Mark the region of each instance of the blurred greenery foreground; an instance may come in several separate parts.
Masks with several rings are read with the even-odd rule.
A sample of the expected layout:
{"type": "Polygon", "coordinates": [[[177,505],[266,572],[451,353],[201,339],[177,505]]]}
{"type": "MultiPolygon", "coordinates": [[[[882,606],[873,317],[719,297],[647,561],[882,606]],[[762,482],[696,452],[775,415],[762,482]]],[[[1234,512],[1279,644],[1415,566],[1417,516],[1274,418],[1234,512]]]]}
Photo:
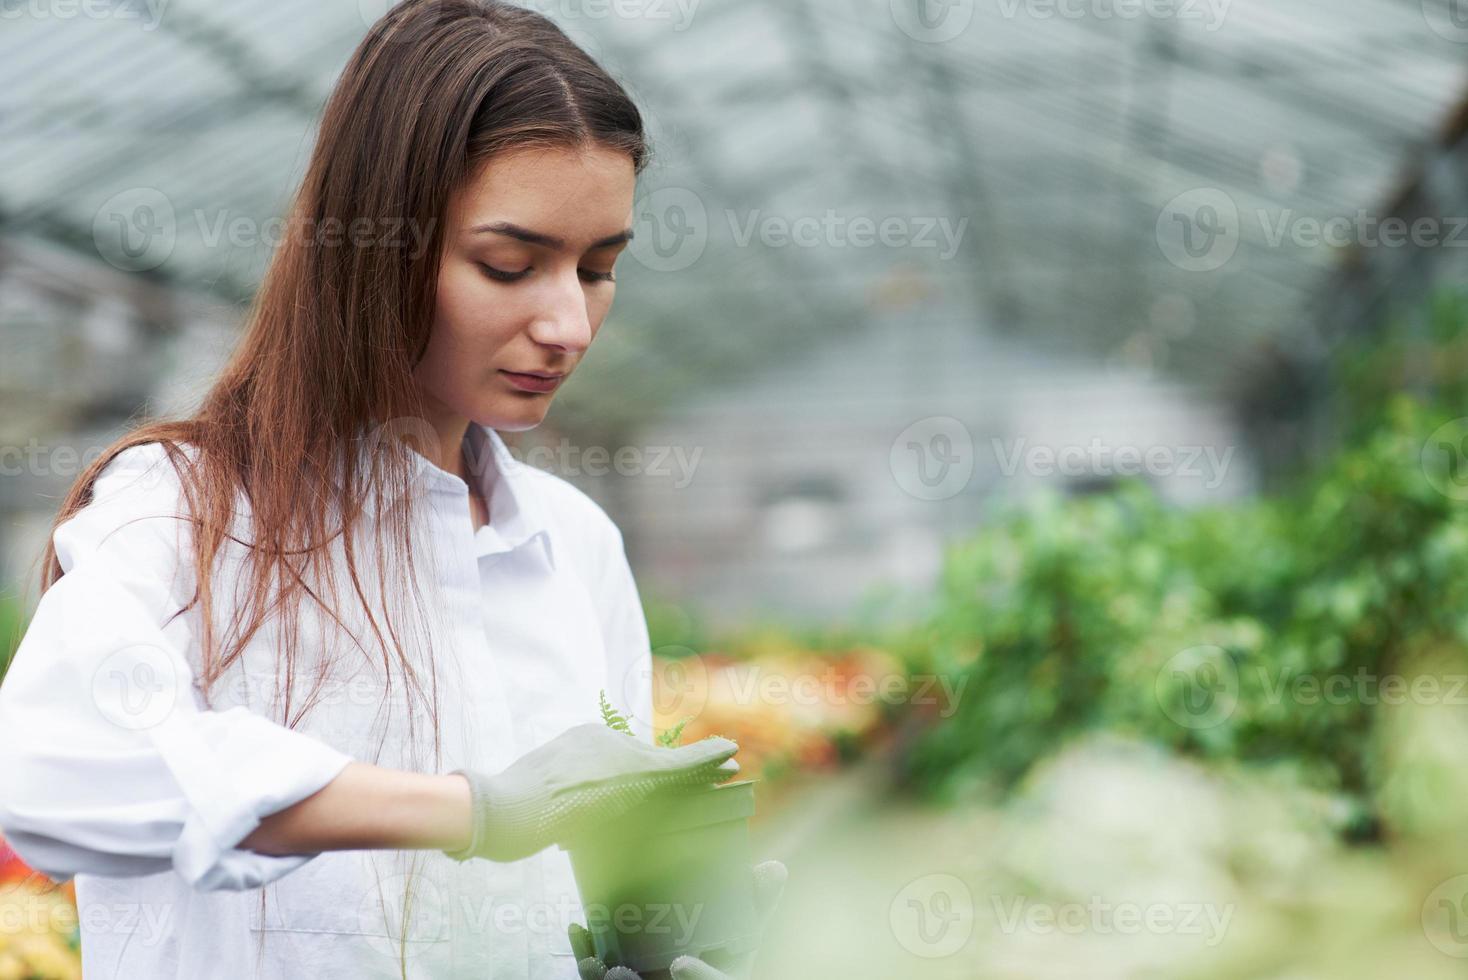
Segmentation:
{"type": "Polygon", "coordinates": [[[783,937],[779,975],[1029,978],[1323,978],[1460,978],[1468,974],[1468,417],[1468,304],[1445,296],[1414,320],[1340,355],[1333,384],[1340,396],[1330,422],[1338,449],[1275,496],[1212,510],[1167,510],[1141,485],[1101,498],[1031,500],[951,549],[929,621],[887,642],[914,675],[950,676],[961,695],[940,711],[911,706],[898,746],[898,777],[919,803],[873,803],[832,828],[804,861],[792,860],[790,915],[803,929],[783,937]]]}

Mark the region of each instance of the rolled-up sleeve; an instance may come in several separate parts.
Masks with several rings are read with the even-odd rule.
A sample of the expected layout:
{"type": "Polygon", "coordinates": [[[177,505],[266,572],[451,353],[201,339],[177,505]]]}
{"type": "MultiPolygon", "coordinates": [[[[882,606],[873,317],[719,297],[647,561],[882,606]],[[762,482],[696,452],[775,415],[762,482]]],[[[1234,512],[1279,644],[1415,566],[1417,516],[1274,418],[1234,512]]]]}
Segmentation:
{"type": "Polygon", "coordinates": [[[121,453],[97,480],[92,501],[56,529],[53,540],[64,574],[43,594],[0,690],[0,830],[25,863],[60,882],[81,873],[133,877],[174,869],[197,890],[255,888],[297,869],[315,855],[270,856],[236,846],[267,816],[317,792],[353,759],[326,743],[239,706],[215,711],[204,708],[189,655],[196,646],[187,617],[173,615],[192,597],[192,570],[184,559],[189,532],[181,513],[179,480],[161,446],[152,443],[121,453]]]}

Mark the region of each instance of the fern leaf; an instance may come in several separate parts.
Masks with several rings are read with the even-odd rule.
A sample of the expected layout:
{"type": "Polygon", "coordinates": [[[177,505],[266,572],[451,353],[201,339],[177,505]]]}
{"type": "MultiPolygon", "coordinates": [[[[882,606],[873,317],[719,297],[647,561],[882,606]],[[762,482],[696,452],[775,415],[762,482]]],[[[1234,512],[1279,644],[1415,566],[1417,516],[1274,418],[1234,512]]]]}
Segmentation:
{"type": "Polygon", "coordinates": [[[634,734],[627,718],[616,711],[608,701],[605,690],[599,692],[600,709],[603,721],[610,728],[628,735],[634,734]]]}
{"type": "Polygon", "coordinates": [[[658,736],[657,740],[660,745],[666,748],[672,748],[677,746],[681,737],[683,730],[692,718],[686,717],[678,722],[675,726],[665,731],[658,736]]]}

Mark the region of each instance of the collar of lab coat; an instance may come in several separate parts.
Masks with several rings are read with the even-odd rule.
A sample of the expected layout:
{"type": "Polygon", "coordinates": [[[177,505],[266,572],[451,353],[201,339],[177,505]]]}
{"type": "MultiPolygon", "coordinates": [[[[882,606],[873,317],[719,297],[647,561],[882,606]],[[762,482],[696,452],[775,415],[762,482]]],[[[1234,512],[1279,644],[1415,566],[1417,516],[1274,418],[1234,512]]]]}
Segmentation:
{"type": "MultiPolygon", "coordinates": [[[[464,437],[464,452],[468,473],[489,503],[489,523],[475,532],[475,547],[480,556],[511,551],[538,540],[552,569],[556,564],[551,525],[534,483],[538,474],[527,472],[528,466],[514,458],[498,433],[488,427],[471,421],[464,437]]],[[[413,491],[428,506],[453,509],[467,516],[469,487],[462,478],[444,470],[414,449],[414,435],[427,439],[429,432],[402,432],[379,427],[360,439],[358,446],[360,472],[368,475],[369,453],[407,449],[413,468],[413,491]],[[384,437],[395,434],[398,439],[384,437]]],[[[362,503],[365,511],[375,514],[381,498],[374,487],[369,489],[362,503]]]]}

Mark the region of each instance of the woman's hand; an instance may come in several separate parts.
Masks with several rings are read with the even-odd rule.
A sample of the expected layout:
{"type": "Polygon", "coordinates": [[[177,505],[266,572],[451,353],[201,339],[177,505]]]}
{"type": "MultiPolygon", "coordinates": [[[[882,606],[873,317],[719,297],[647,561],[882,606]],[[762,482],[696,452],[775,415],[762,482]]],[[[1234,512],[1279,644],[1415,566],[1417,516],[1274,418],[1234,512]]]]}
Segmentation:
{"type": "Polygon", "coordinates": [[[468,781],[471,791],[471,836],[465,849],[443,852],[458,861],[481,857],[503,862],[518,860],[627,812],[652,793],[665,787],[721,782],[739,770],[732,757],[739,747],[728,738],[712,737],[672,749],[660,747],[592,722],[574,727],[517,760],[502,772],[489,776],[474,771],[454,770],[468,781]]]}
{"type": "MultiPolygon", "coordinates": [[[[620,965],[609,969],[595,955],[592,937],[586,927],[573,923],[568,929],[581,980],[640,980],[638,974],[620,965]]],[[[785,887],[788,871],[782,862],[771,860],[759,864],[753,869],[756,909],[761,935],[771,918],[785,887]]],[[[673,980],[750,980],[755,952],[742,957],[740,962],[729,965],[730,973],[691,956],[678,957],[669,967],[673,980]]]]}

